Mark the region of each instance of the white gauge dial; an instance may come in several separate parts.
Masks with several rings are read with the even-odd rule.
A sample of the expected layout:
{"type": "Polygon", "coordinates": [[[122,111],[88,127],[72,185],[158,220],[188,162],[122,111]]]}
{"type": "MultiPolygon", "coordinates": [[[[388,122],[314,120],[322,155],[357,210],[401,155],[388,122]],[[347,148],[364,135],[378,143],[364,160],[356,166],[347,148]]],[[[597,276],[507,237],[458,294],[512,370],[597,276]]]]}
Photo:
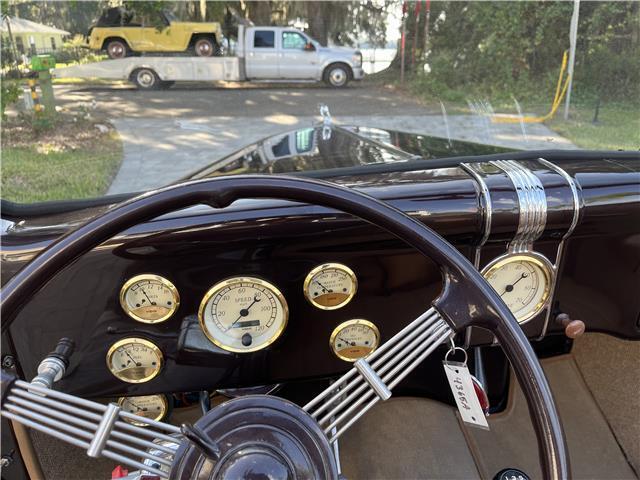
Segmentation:
{"type": "Polygon", "coordinates": [[[305,280],[304,285],[304,295],[311,304],[318,308],[326,310],[334,310],[342,307],[349,303],[354,296],[357,290],[357,279],[353,271],[348,267],[344,265],[336,263],[328,263],[319,266],[310,271],[305,280]]]}
{"type": "Polygon", "coordinates": [[[129,279],[123,286],[120,293],[120,302],[123,309],[129,316],[135,320],[145,323],[159,323],[166,320],[171,317],[178,307],[180,302],[180,298],[176,287],[168,280],[160,276],[151,274],[142,274],[129,279]]]}
{"type": "Polygon", "coordinates": [[[360,319],[355,319],[344,322],[335,328],[330,337],[330,344],[333,351],[339,358],[346,361],[353,362],[368,355],[376,349],[379,344],[380,336],[378,328],[372,323],[366,320],[360,319]]]}
{"type": "Polygon", "coordinates": [[[154,344],[146,339],[138,338],[127,338],[118,341],[111,346],[107,354],[107,365],[112,374],[121,380],[130,383],[141,383],[149,381],[153,378],[160,372],[163,362],[163,356],[161,350],[154,344]]]}
{"type": "MultiPolygon", "coordinates": [[[[123,410],[128,412],[151,420],[160,421],[166,416],[168,409],[168,403],[165,395],[148,395],[144,396],[120,397],[118,403],[123,410]]],[[[142,426],[148,425],[140,421],[136,421],[125,417],[126,421],[135,425],[142,426]]]]}
{"type": "Polygon", "coordinates": [[[483,275],[500,296],[520,323],[526,322],[543,310],[549,298],[551,279],[551,268],[547,261],[528,254],[516,254],[499,259],[485,268],[483,275]]]}
{"type": "Polygon", "coordinates": [[[288,318],[288,308],[285,298],[275,286],[261,279],[250,277],[236,277],[216,284],[209,290],[201,302],[198,316],[204,333],[213,343],[226,350],[236,352],[250,352],[262,349],[274,342],[280,335],[286,326],[288,318]]]}

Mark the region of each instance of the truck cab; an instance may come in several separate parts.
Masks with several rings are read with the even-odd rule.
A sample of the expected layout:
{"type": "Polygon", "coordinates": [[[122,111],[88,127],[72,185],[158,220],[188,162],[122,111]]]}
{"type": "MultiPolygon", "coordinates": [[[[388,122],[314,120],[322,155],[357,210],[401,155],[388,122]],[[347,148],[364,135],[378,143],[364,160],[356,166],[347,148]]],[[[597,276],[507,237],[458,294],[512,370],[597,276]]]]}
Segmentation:
{"type": "Polygon", "coordinates": [[[252,26],[240,28],[239,35],[238,56],[245,56],[246,77],[250,80],[259,79],[275,80],[279,79],[324,81],[334,87],[343,87],[351,80],[360,80],[364,76],[361,53],[357,49],[338,47],[324,47],[318,42],[300,30],[290,27],[274,27],[252,26]]]}

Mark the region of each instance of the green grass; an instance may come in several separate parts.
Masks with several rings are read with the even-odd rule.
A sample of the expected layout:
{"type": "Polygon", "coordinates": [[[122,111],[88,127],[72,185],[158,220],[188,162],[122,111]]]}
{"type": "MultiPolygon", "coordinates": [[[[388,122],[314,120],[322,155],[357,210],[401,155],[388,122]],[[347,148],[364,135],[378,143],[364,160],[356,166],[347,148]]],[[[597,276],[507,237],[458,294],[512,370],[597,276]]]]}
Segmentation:
{"type": "Polygon", "coordinates": [[[569,120],[565,121],[562,116],[562,111],[559,111],[554,119],[545,123],[554,131],[567,138],[578,147],[586,149],[605,150],[640,150],[640,105],[603,104],[600,109],[597,124],[592,123],[594,115],[594,108],[579,107],[572,110],[569,120]]]}
{"type": "Polygon", "coordinates": [[[47,151],[42,145],[30,147],[2,146],[2,167],[1,172],[2,198],[16,202],[26,203],[84,198],[100,196],[105,194],[122,160],[122,147],[120,139],[114,131],[97,139],[91,147],[87,146],[73,150],[55,151],[47,151]]]}

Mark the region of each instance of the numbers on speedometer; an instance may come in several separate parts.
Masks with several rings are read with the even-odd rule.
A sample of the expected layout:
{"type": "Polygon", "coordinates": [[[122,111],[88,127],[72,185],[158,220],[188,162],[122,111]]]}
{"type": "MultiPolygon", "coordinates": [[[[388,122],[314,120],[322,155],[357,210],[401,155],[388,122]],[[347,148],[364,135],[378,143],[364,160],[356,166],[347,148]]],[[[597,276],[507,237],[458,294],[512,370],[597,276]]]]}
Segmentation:
{"type": "Polygon", "coordinates": [[[228,351],[244,353],[263,349],[275,341],[281,335],[288,321],[288,305],[282,293],[273,285],[263,280],[252,277],[235,277],[216,284],[206,293],[200,305],[198,316],[202,328],[205,334],[214,344],[228,351]]]}
{"type": "Polygon", "coordinates": [[[551,286],[552,268],[547,260],[530,254],[516,254],[496,259],[483,270],[483,275],[500,296],[521,325],[531,319],[543,310],[549,299],[551,286]]]}

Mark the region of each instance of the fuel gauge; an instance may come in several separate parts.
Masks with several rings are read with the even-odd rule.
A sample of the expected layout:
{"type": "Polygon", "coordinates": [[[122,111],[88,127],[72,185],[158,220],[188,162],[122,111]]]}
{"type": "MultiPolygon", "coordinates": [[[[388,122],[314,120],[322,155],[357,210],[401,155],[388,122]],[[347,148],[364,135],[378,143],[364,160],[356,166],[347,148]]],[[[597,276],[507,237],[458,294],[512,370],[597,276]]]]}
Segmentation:
{"type": "Polygon", "coordinates": [[[378,347],[380,339],[380,334],[378,329],[373,323],[363,319],[355,319],[344,322],[336,327],[332,333],[330,339],[330,345],[335,355],[341,359],[350,362],[354,362],[369,355],[378,347]]]}
{"type": "Polygon", "coordinates": [[[328,310],[336,310],[348,304],[355,295],[358,284],[356,276],[352,270],[345,265],[337,263],[327,263],[319,266],[310,271],[305,280],[303,287],[305,296],[310,303],[319,309],[328,310]]]}

